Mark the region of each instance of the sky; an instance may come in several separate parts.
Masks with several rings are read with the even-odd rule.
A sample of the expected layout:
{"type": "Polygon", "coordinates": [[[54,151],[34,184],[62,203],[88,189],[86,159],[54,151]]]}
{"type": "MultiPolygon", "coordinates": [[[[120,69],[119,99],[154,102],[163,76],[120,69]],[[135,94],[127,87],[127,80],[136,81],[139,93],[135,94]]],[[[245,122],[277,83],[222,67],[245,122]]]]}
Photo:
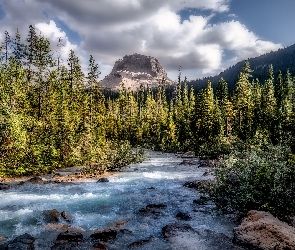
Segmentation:
{"type": "Polygon", "coordinates": [[[29,25],[33,25],[37,31],[50,40],[54,52],[58,51],[57,43],[60,37],[64,42],[60,52],[65,64],[71,48],[76,51],[85,72],[87,68],[89,57],[92,54],[99,65],[101,79],[110,72],[115,62],[124,56],[136,53],[156,57],[167,72],[169,77],[173,80],[177,80],[178,71],[181,66],[182,76],[186,76],[190,80],[218,74],[227,68],[242,60],[253,57],[291,45],[295,43],[295,17],[294,13],[295,5],[295,0],[151,0],[11,0],[0,0],[0,41],[4,40],[4,32],[8,31],[12,37],[18,28],[23,38],[27,38],[29,25]]]}

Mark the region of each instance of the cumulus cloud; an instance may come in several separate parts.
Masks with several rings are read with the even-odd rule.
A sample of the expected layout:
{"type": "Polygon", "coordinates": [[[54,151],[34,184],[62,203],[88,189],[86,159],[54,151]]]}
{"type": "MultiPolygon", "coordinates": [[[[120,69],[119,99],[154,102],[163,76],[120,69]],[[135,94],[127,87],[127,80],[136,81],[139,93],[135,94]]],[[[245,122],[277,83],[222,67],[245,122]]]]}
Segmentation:
{"type": "MultiPolygon", "coordinates": [[[[229,11],[230,0],[187,0],[183,1],[175,0],[152,1],[148,0],[88,0],[87,4],[79,0],[71,0],[70,5],[68,0],[12,0],[8,1],[0,0],[1,6],[7,14],[6,18],[0,21],[0,27],[7,26],[15,31],[17,27],[22,29],[26,25],[26,31],[29,24],[33,23],[55,45],[58,37],[63,37],[66,46],[63,50],[64,57],[71,48],[76,48],[69,40],[66,34],[59,28],[53,20],[59,19],[71,29],[78,33],[81,39],[81,43],[77,49],[82,57],[92,53],[101,65],[102,76],[107,74],[114,62],[127,54],[140,53],[157,57],[168,72],[178,72],[179,65],[193,78],[215,73],[218,73],[225,64],[223,60],[225,51],[232,51],[231,63],[277,49],[282,45],[262,40],[238,21],[223,22],[213,25],[211,21],[214,15],[220,15],[229,11]],[[182,20],[179,12],[195,8],[202,10],[208,10],[212,13],[208,16],[192,15],[186,20],[182,20]],[[20,18],[15,18],[18,14],[20,18]]],[[[0,28],[3,34],[4,29],[0,28]]]]}
{"type": "Polygon", "coordinates": [[[69,41],[67,36],[66,33],[56,26],[56,23],[52,20],[48,23],[37,23],[35,26],[41,33],[43,36],[49,39],[51,46],[52,49],[58,54],[60,54],[61,59],[65,62],[67,59],[71,49],[75,51],[77,49],[77,45],[73,44],[69,41]],[[58,46],[59,42],[60,40],[62,45],[63,46],[58,46]]]}

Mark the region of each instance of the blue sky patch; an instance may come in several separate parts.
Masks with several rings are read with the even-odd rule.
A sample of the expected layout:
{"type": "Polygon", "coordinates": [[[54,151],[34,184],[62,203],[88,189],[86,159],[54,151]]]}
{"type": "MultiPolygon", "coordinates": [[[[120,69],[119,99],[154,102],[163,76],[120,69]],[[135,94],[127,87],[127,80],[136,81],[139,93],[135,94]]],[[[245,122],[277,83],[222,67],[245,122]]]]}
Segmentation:
{"type": "Polygon", "coordinates": [[[77,45],[80,45],[81,41],[81,39],[78,33],[70,28],[68,25],[61,20],[57,19],[55,19],[54,22],[56,23],[57,27],[61,29],[61,30],[65,32],[70,42],[77,45]]]}
{"type": "Polygon", "coordinates": [[[1,6],[0,7],[0,20],[4,19],[6,15],[5,11],[3,10],[1,6]]]}

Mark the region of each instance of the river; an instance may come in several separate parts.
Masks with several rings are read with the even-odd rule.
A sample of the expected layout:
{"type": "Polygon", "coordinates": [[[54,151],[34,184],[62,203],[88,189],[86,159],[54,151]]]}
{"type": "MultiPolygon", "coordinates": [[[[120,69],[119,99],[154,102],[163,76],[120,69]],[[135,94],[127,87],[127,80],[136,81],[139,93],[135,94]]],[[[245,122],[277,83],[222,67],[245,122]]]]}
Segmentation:
{"type": "MultiPolygon", "coordinates": [[[[0,236],[11,238],[27,233],[39,238],[46,233],[45,222],[41,212],[45,210],[57,209],[59,211],[66,211],[71,218],[72,225],[80,227],[89,232],[99,229],[106,229],[121,221],[125,221],[123,228],[131,232],[128,236],[120,237],[114,242],[109,243],[108,249],[125,249],[132,242],[153,236],[160,250],[170,249],[162,235],[162,228],[166,225],[180,220],[175,217],[178,212],[185,212],[191,216],[191,220],[184,222],[195,229],[208,229],[232,237],[232,231],[235,224],[227,218],[214,210],[214,204],[209,202],[203,205],[194,204],[192,200],[200,198],[200,194],[195,190],[182,186],[186,181],[201,180],[209,177],[203,175],[208,169],[196,165],[182,164],[183,159],[174,154],[149,151],[146,159],[142,163],[129,165],[125,171],[108,176],[109,182],[98,183],[95,179],[84,182],[78,182],[65,184],[28,184],[14,187],[8,190],[0,191],[0,236]],[[164,204],[168,206],[160,212],[146,215],[139,212],[140,209],[144,208],[149,204],[164,204]]],[[[44,250],[47,243],[48,250],[53,242],[49,241],[39,248],[44,250]]]]}

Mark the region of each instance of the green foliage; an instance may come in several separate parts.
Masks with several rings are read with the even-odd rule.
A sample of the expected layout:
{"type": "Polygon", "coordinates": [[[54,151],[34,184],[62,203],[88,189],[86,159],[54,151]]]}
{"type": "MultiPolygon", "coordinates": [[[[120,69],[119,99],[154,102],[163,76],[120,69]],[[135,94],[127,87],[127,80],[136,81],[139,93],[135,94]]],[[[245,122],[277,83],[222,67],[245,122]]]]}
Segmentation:
{"type": "Polygon", "coordinates": [[[218,208],[226,212],[238,211],[243,215],[248,211],[252,209],[268,211],[277,216],[281,217],[290,214],[294,214],[295,210],[295,196],[294,192],[295,180],[295,169],[290,156],[291,152],[289,148],[281,145],[275,146],[269,145],[263,150],[257,148],[244,151],[234,151],[222,160],[220,165],[215,171],[216,180],[212,187],[211,196],[216,203],[218,208]]]}

